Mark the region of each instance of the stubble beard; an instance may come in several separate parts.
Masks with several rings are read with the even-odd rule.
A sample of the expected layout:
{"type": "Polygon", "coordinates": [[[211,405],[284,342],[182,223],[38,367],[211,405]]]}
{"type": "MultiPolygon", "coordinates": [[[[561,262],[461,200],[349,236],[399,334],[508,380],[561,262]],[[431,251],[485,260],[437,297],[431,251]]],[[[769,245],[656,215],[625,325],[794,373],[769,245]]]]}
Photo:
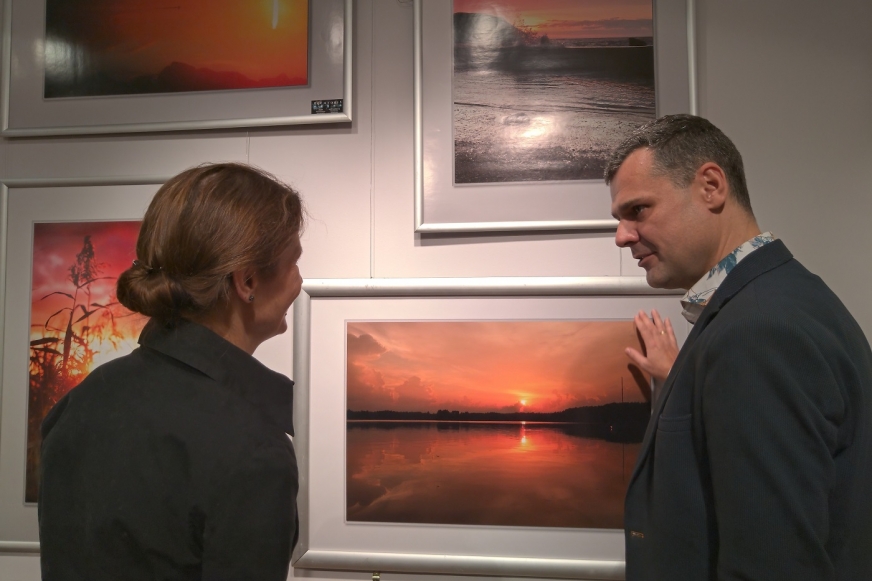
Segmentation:
{"type": "Polygon", "coordinates": [[[673,283],[668,268],[661,262],[659,262],[646,271],[646,282],[650,287],[660,289],[673,289],[680,288],[673,283]]]}

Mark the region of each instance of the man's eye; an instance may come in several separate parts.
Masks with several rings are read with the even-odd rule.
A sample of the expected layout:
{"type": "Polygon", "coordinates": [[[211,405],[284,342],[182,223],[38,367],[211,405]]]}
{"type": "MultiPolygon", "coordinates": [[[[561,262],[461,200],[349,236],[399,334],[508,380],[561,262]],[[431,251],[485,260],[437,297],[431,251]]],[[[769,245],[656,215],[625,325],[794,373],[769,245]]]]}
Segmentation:
{"type": "Polygon", "coordinates": [[[636,205],[631,208],[633,214],[637,216],[647,207],[643,205],[636,205]]]}

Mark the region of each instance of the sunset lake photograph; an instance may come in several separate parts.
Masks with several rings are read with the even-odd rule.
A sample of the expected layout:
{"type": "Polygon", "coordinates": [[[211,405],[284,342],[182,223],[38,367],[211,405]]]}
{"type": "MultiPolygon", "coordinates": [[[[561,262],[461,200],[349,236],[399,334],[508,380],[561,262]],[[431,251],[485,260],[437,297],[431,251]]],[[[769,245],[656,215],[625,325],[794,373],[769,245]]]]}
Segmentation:
{"type": "Polygon", "coordinates": [[[346,361],[346,521],[361,522],[613,529],[622,527],[624,494],[650,414],[649,379],[629,363],[623,348],[640,345],[632,321],[527,320],[523,321],[348,321],[346,361]]]}

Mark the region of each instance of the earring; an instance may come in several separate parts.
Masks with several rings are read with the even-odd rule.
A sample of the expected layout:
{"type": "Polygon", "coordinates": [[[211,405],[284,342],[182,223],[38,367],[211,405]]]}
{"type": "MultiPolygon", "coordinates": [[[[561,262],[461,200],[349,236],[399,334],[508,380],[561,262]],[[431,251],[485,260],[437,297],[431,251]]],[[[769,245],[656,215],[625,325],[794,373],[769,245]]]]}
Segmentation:
{"type": "Polygon", "coordinates": [[[253,302],[255,297],[254,297],[253,293],[252,295],[249,295],[248,300],[249,302],[253,302]]]}

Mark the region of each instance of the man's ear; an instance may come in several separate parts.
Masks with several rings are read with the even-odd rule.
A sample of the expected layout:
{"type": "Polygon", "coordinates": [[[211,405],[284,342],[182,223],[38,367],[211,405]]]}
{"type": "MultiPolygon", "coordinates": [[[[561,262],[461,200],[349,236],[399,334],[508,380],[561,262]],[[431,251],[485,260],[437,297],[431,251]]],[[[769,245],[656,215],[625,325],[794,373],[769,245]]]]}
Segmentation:
{"type": "Polygon", "coordinates": [[[256,271],[252,268],[247,268],[232,272],[231,276],[233,289],[234,294],[245,303],[251,302],[251,297],[255,296],[257,282],[256,271]]]}
{"type": "Polygon", "coordinates": [[[710,211],[717,212],[722,211],[727,200],[729,189],[727,180],[723,169],[717,164],[713,162],[705,162],[697,171],[695,179],[695,185],[698,192],[702,197],[703,203],[710,211]]]}

